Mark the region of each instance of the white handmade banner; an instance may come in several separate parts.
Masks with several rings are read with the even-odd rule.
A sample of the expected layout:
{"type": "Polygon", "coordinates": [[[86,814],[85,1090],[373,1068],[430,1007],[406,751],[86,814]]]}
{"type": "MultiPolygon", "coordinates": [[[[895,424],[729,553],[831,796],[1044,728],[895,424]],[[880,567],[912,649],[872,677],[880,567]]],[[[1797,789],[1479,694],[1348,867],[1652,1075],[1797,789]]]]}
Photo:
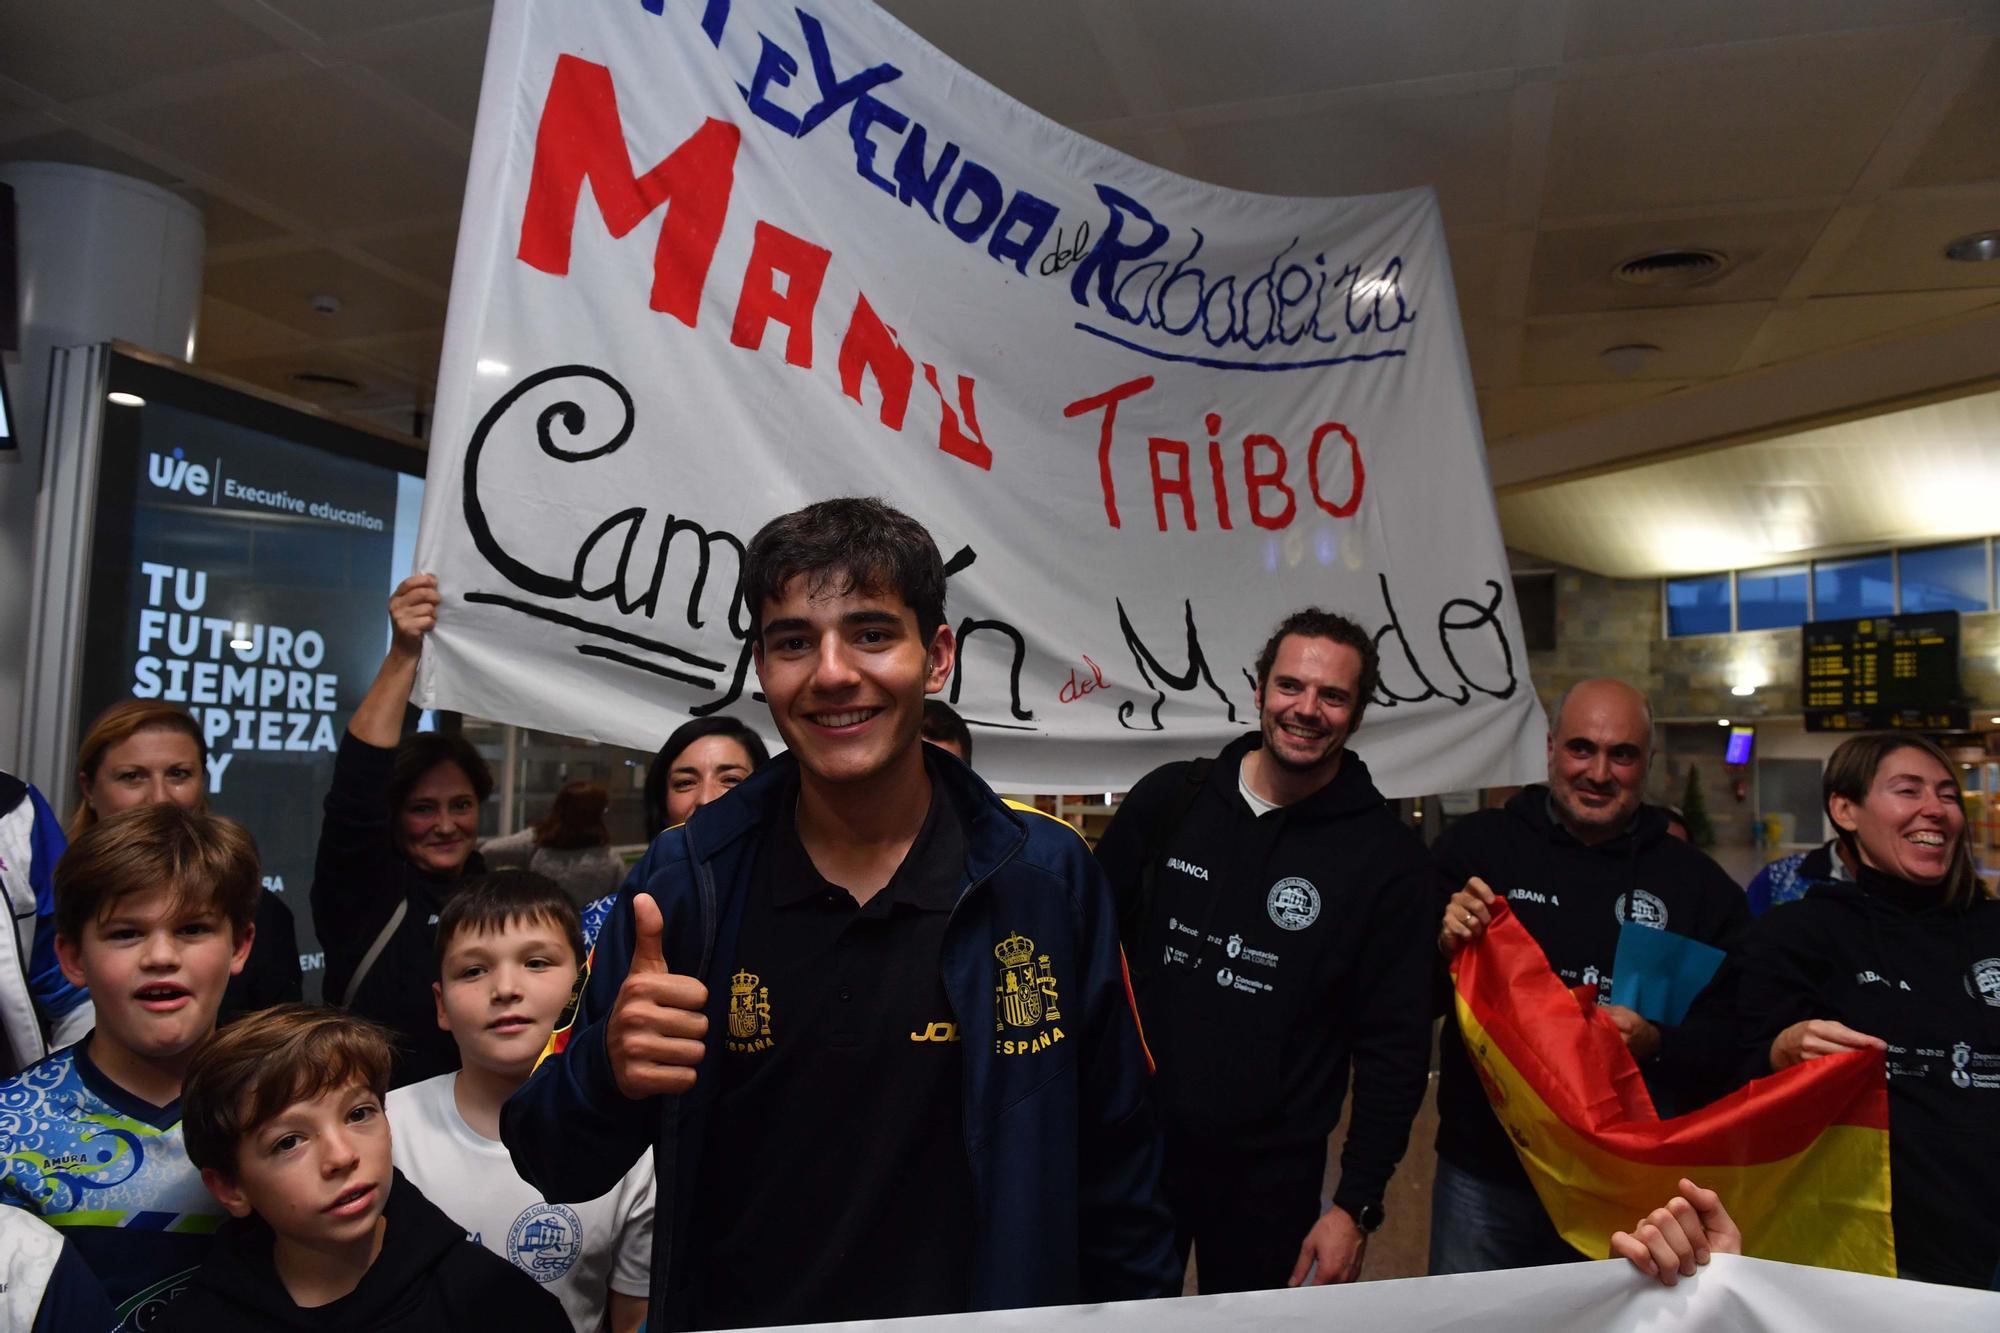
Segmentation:
{"type": "Polygon", "coordinates": [[[1387,793],[1414,794],[1525,780],[1539,773],[1542,733],[1490,492],[1437,203],[1429,190],[1337,200],[1254,196],[1184,179],[1089,141],[1008,99],[869,4],[727,0],[500,0],[495,9],[443,357],[417,566],[438,574],[446,598],[419,677],[420,703],[650,749],[687,715],[726,710],[767,731],[735,585],[743,545],[767,519],[821,497],[876,494],[924,522],[945,555],[960,662],[946,694],[976,730],[978,767],[1002,788],[1075,791],[1123,787],[1156,763],[1213,749],[1255,721],[1250,666],[1281,616],[1309,603],[1346,613],[1380,634],[1383,680],[1356,743],[1387,793]]]}
{"type": "Polygon", "coordinates": [[[1258,1333],[1325,1333],[1329,1330],[1392,1330],[1396,1333],[1830,1333],[1882,1333],[1895,1328],[1929,1333],[1990,1333],[2000,1325],[2000,1295],[1957,1288],[1715,1254],[1708,1265],[1669,1289],[1620,1260],[1494,1272],[1215,1296],[908,1319],[794,1326],[791,1333],[899,1333],[920,1328],[933,1333],[1217,1333],[1222,1330],[1254,1330],[1258,1333]]]}

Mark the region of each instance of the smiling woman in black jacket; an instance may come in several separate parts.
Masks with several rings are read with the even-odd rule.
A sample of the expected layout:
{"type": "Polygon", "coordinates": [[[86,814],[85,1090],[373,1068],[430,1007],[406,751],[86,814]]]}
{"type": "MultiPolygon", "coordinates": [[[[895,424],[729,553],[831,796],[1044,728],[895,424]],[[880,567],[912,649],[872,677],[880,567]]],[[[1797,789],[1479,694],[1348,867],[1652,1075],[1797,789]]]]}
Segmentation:
{"type": "Polygon", "coordinates": [[[1886,1048],[1890,1116],[1891,1200],[1899,1276],[1984,1288],[1991,1283],[2000,1254],[2000,1159],[1991,1131],[2000,1120],[2000,909],[1974,871],[1964,839],[1966,821],[1955,766],[1932,742],[1909,735],[1873,734],[1847,740],[1829,759],[1823,781],[1824,803],[1856,881],[1826,884],[1760,918],[1735,963],[1737,1012],[1752,1072],[1764,1072],[1847,1050],[1886,1048]]]}
{"type": "Polygon", "coordinates": [[[424,635],[433,626],[440,598],[434,576],[414,575],[400,584],[388,603],[394,630],[390,650],[343,736],[327,798],[310,897],[315,926],[326,951],[325,998],[392,1028],[400,1042],[392,1084],[398,1086],[455,1070],[460,1062],[453,1040],[437,1026],[433,996],[435,920],[447,894],[463,876],[485,868],[475,848],[480,806],[492,791],[492,776],[477,750],[462,738],[430,732],[400,735],[424,635]]]}

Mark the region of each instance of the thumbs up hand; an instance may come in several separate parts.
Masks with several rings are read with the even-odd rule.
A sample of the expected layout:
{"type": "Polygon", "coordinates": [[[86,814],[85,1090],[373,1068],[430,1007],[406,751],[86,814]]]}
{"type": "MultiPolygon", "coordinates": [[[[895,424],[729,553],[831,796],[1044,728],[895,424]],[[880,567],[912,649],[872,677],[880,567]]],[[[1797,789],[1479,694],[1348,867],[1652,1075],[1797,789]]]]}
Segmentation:
{"type": "Polygon", "coordinates": [[[698,979],[671,973],[663,956],[663,915],[651,895],[639,894],[633,900],[635,943],[629,968],[609,1017],[606,1044],[616,1082],[624,1096],[636,1100],[659,1094],[681,1094],[692,1088],[705,1049],[707,989],[698,979]]]}

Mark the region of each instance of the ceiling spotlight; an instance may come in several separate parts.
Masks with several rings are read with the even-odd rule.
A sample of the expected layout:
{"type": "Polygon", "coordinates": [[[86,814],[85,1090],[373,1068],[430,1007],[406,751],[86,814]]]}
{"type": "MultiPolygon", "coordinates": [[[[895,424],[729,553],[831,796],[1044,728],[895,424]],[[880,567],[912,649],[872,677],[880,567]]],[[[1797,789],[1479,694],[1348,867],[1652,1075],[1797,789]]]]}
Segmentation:
{"type": "Polygon", "coordinates": [[[1722,727],[1727,727],[1731,725],[1730,720],[1726,718],[1720,718],[1718,721],[1718,725],[1722,727]]]}
{"type": "Polygon", "coordinates": [[[1946,258],[1953,261],[1973,263],[1990,261],[2000,257],[2000,230],[1990,230],[1966,235],[1956,239],[1947,246],[1944,252],[1946,258]]]}
{"type": "Polygon", "coordinates": [[[1609,347],[1600,352],[1600,359],[1609,370],[1620,376],[1630,376],[1644,369],[1662,351],[1657,345],[1642,343],[1633,343],[1609,347]]]}
{"type": "Polygon", "coordinates": [[[1740,697],[1754,696],[1757,686],[1745,683],[1733,686],[1731,690],[1732,695],[1740,697]]]}
{"type": "Polygon", "coordinates": [[[123,391],[112,391],[107,394],[108,401],[121,406],[134,407],[143,407],[146,400],[139,395],[123,391]]]}

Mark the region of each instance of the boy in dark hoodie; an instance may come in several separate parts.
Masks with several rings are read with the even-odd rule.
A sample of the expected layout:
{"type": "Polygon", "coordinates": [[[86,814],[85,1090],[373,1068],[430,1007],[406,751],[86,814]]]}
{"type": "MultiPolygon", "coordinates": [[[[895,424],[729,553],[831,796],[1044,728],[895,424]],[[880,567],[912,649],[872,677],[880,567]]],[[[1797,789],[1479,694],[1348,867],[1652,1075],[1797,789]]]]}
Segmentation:
{"type": "Polygon", "coordinates": [[[516,1330],[567,1333],[570,1326],[559,1302],[518,1269],[477,1245],[392,1167],[390,1127],[382,1109],[392,1058],[386,1033],[375,1025],[334,1010],[285,1004],[239,1021],[205,1047],[189,1071],[182,1104],[188,1155],[208,1189],[232,1216],[190,1286],[170,1308],[161,1330],[243,1329],[392,1330],[516,1330]]]}

